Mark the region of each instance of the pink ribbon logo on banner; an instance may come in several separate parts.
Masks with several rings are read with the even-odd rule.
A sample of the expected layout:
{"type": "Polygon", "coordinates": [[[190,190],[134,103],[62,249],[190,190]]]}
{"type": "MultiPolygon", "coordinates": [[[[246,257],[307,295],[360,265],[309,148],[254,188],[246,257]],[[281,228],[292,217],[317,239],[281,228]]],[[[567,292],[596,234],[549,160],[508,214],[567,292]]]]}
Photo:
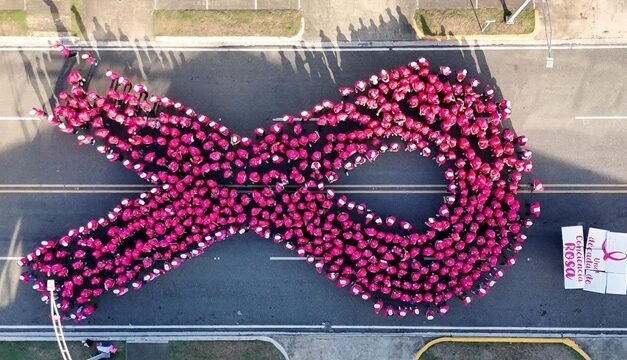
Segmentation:
{"type": "Polygon", "coordinates": [[[620,251],[616,251],[608,252],[607,249],[607,241],[604,241],[602,245],[602,250],[604,254],[604,260],[608,260],[609,259],[615,261],[623,261],[627,259],[627,253],[622,252],[620,251]]]}

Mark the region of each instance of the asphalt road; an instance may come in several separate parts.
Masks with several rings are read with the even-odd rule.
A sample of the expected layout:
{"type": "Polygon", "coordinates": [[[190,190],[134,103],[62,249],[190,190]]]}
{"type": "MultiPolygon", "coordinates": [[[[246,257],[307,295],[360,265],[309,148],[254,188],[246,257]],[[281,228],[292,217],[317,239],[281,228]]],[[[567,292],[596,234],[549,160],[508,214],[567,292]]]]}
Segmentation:
{"type": "MultiPolygon", "coordinates": [[[[288,251],[248,233],[213,246],[207,253],[137,291],[119,298],[104,296],[99,302],[101,308],[85,324],[110,325],[309,325],[416,326],[624,328],[627,333],[627,297],[563,290],[560,226],[579,224],[627,232],[627,162],[624,145],[627,138],[627,119],[577,119],[582,116],[627,116],[625,61],[626,49],[555,50],[555,69],[545,69],[544,50],[358,51],[316,51],[297,49],[282,51],[194,52],[164,51],[137,48],[133,51],[101,51],[102,70],[109,66],[121,70],[155,90],[222,121],[238,133],[251,133],[256,126],[268,126],[271,118],[308,108],[325,97],[337,99],[337,87],[347,85],[383,67],[397,66],[424,55],[433,63],[466,68],[481,80],[497,85],[497,91],[513,102],[513,127],[518,133],[528,135],[534,155],[534,176],[549,184],[547,193],[536,195],[543,205],[543,215],[532,229],[519,261],[486,296],[465,308],[456,301],[448,315],[429,323],[421,318],[391,319],[374,315],[371,302],[363,302],[316,273],[313,267],[302,261],[270,261],[270,257],[296,256],[288,251]]],[[[72,138],[39,121],[0,121],[0,202],[0,257],[22,255],[39,241],[60,236],[66,230],[106,213],[121,197],[133,195],[131,186],[143,184],[134,174],[99,157],[92,148],[77,146],[72,138]],[[120,185],[111,187],[69,189],[28,187],[29,193],[15,186],[29,184],[83,184],[120,185]]],[[[378,213],[395,215],[420,224],[440,203],[441,170],[430,161],[399,152],[356,170],[340,182],[353,200],[366,202],[378,213]],[[432,185],[425,194],[419,185],[432,185]]],[[[63,67],[62,59],[41,51],[0,52],[0,82],[5,86],[0,101],[0,117],[27,116],[32,105],[47,104],[63,67]]],[[[47,308],[32,290],[17,283],[18,268],[12,262],[0,261],[0,329],[5,325],[48,325],[47,308]]]]}

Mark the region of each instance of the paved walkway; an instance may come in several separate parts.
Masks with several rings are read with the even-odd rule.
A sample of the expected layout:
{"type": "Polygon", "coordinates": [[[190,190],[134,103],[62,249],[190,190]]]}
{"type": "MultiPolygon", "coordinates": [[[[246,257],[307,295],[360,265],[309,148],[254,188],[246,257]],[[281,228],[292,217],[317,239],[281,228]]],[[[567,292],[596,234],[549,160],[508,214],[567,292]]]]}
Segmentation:
{"type": "Polygon", "coordinates": [[[416,0],[369,0],[366,7],[365,2],[358,0],[345,0],[341,1],[327,0],[310,0],[301,2],[305,20],[305,30],[303,38],[308,41],[356,41],[391,40],[415,40],[416,36],[411,24],[416,5],[416,0]]]}
{"type": "Polygon", "coordinates": [[[551,17],[554,39],[568,40],[587,39],[598,39],[615,40],[619,42],[627,42],[627,0],[550,0],[551,17]]]}
{"type": "Polygon", "coordinates": [[[78,26],[82,38],[86,40],[111,41],[142,41],[150,39],[152,32],[152,17],[153,5],[152,1],[130,1],[110,0],[108,1],[84,1],[82,14],[78,18],[78,26]]]}
{"type": "MultiPolygon", "coordinates": [[[[138,343],[128,342],[126,345],[126,360],[168,360],[168,342],[158,343],[138,343]]],[[[112,359],[116,359],[113,356],[112,359]]]]}
{"type": "MultiPolygon", "coordinates": [[[[480,7],[504,7],[511,10],[519,6],[524,0],[369,0],[366,7],[361,0],[258,0],[237,0],[228,4],[229,8],[262,8],[296,8],[300,5],[304,15],[305,30],[301,40],[329,42],[412,41],[417,40],[412,25],[412,19],[416,8],[468,8],[476,4],[480,7]]],[[[71,0],[0,0],[0,10],[27,8],[29,25],[40,35],[66,34],[73,28],[78,28],[82,39],[104,41],[152,41],[152,12],[155,7],[155,0],[131,0],[83,1],[83,8],[76,25],[71,24],[71,0]]],[[[624,24],[627,17],[627,0],[549,0],[553,41],[623,43],[627,41],[627,28],[624,24]]],[[[215,0],[157,0],[157,8],[223,8],[225,3],[215,0]]],[[[544,22],[542,18],[536,41],[545,40],[544,22]]],[[[541,0],[536,0],[539,9],[541,0]]]]}
{"type": "MultiPolygon", "coordinates": [[[[284,347],[289,356],[289,360],[379,360],[383,359],[412,360],[416,351],[433,338],[409,335],[382,335],[340,334],[318,334],[302,335],[277,335],[272,337],[284,347]]],[[[582,337],[580,338],[571,338],[593,359],[627,359],[627,338],[598,338],[582,337]]]]}

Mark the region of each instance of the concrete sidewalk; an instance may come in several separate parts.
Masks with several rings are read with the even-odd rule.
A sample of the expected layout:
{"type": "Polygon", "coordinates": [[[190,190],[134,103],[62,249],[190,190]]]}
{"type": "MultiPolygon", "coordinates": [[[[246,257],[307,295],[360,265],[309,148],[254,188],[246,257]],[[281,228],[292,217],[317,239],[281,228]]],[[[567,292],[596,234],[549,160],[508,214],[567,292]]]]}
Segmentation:
{"type": "MultiPolygon", "coordinates": [[[[289,356],[289,360],[379,360],[383,359],[406,360],[412,360],[419,349],[433,338],[415,335],[361,334],[300,334],[296,335],[276,335],[272,337],[284,347],[289,356]]],[[[579,337],[572,339],[593,359],[627,359],[627,338],[605,338],[579,337]]]]}
{"type": "MultiPolygon", "coordinates": [[[[152,35],[152,13],[155,8],[161,9],[240,8],[277,8],[302,8],[305,27],[301,40],[307,42],[338,43],[365,43],[381,41],[419,41],[412,26],[414,13],[417,8],[468,8],[476,4],[480,7],[496,7],[511,11],[519,6],[524,0],[369,0],[367,6],[360,0],[260,0],[256,1],[240,0],[227,3],[211,0],[157,0],[82,1],[81,13],[72,18],[71,0],[0,0],[0,10],[25,9],[29,15],[28,21],[40,35],[51,35],[66,36],[71,28],[79,28],[79,39],[91,41],[125,42],[152,41],[156,40],[152,35]],[[72,24],[75,18],[78,24],[72,24]]],[[[555,42],[592,43],[627,43],[627,0],[547,0],[549,3],[552,33],[552,38],[555,42]]],[[[540,0],[535,1],[541,16],[537,36],[529,42],[546,41],[544,18],[540,9],[540,0]]],[[[283,39],[248,38],[244,41],[249,45],[274,43],[279,44],[291,41],[283,39]]],[[[242,43],[237,39],[195,38],[190,41],[242,43]]],[[[489,40],[479,40],[477,44],[494,43],[489,40]]],[[[181,42],[189,42],[189,39],[180,38],[181,42]]],[[[11,39],[0,39],[2,43],[11,39]]]]}

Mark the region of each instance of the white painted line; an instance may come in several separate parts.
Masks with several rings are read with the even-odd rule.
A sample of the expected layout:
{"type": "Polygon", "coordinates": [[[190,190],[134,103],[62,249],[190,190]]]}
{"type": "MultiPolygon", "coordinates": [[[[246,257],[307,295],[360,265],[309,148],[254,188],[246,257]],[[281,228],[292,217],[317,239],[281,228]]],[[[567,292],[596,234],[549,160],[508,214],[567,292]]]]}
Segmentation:
{"type": "MultiPolygon", "coordinates": [[[[393,331],[400,330],[431,331],[485,331],[520,332],[570,332],[574,333],[581,332],[627,332],[627,328],[615,327],[519,327],[497,326],[395,326],[373,325],[331,325],[331,329],[344,330],[389,330],[393,331]]],[[[188,325],[65,325],[63,329],[80,330],[174,330],[180,329],[187,330],[234,329],[326,329],[328,326],[322,325],[203,325],[192,324],[188,325]]],[[[0,325],[0,330],[38,329],[43,330],[53,329],[51,325],[0,325]]]]}
{"type": "Polygon", "coordinates": [[[627,184],[586,184],[564,183],[556,183],[554,184],[544,184],[545,188],[548,187],[606,187],[610,188],[615,187],[627,187],[627,184]]]}
{"type": "Polygon", "coordinates": [[[0,261],[10,261],[14,260],[16,261],[22,258],[20,257],[0,257],[0,261]]]}
{"type": "MultiPolygon", "coordinates": [[[[328,332],[320,331],[313,332],[293,331],[288,332],[284,331],[240,331],[236,333],[215,331],[204,331],[132,332],[116,332],[112,333],[81,331],[73,331],[65,334],[66,339],[74,341],[83,340],[87,338],[96,338],[104,340],[144,341],[148,339],[175,341],[250,340],[256,340],[266,341],[262,338],[267,337],[283,354],[284,348],[278,343],[274,343],[270,337],[279,335],[290,336],[309,336],[330,335],[335,337],[344,336],[366,335],[381,337],[418,336],[428,338],[444,336],[444,332],[391,332],[387,333],[381,332],[366,334],[355,332],[341,332],[330,334],[328,332]]],[[[529,338],[536,337],[563,337],[570,338],[574,337],[593,338],[610,338],[625,339],[625,334],[566,333],[545,333],[539,332],[527,333],[517,332],[513,333],[499,332],[463,332],[462,336],[481,337],[525,337],[529,338]]],[[[8,332],[0,333],[0,338],[6,341],[44,341],[56,341],[53,332],[35,331],[31,332],[8,332]]],[[[285,360],[290,359],[284,352],[285,360]]]]}
{"type": "Polygon", "coordinates": [[[304,257],[270,257],[269,259],[273,261],[300,261],[305,260],[308,258],[304,257]]]}
{"type": "MultiPolygon", "coordinates": [[[[548,48],[544,45],[531,45],[527,46],[513,45],[479,45],[457,46],[445,46],[435,46],[431,47],[427,46],[419,47],[392,47],[391,51],[448,51],[471,50],[494,50],[509,51],[532,50],[545,50],[548,48]]],[[[572,45],[564,44],[562,45],[553,45],[551,49],[562,50],[579,50],[602,49],[623,49],[627,48],[627,44],[588,45],[578,45],[574,44],[572,45]]]]}
{"type": "Polygon", "coordinates": [[[8,116],[0,116],[0,121],[37,121],[41,119],[38,117],[28,117],[8,116]]]}
{"type": "Polygon", "coordinates": [[[45,194],[49,193],[54,194],[77,193],[93,194],[98,193],[118,193],[122,194],[131,193],[139,193],[144,192],[141,190],[120,190],[114,189],[108,190],[104,190],[92,189],[94,190],[87,189],[83,190],[77,189],[73,189],[57,190],[51,189],[31,190],[27,189],[9,190],[4,190],[0,189],[0,194],[9,194],[13,193],[20,194],[45,194]]]}
{"type": "MultiPolygon", "coordinates": [[[[377,42],[373,45],[366,44],[362,45],[329,44],[311,43],[303,43],[299,41],[277,45],[267,45],[253,46],[246,44],[229,45],[225,44],[209,44],[205,46],[173,46],[162,43],[155,43],[130,46],[126,44],[121,45],[115,44],[78,45],[71,48],[81,50],[95,50],[103,52],[159,51],[196,52],[265,52],[272,51],[295,52],[370,52],[393,51],[448,51],[479,50],[490,51],[494,50],[502,51],[539,50],[546,51],[546,45],[440,45],[436,44],[421,46],[402,46],[397,42],[389,42],[385,41],[377,42]]],[[[581,50],[604,49],[627,49],[627,44],[578,44],[566,43],[552,45],[552,50],[581,50]]],[[[18,51],[29,52],[34,51],[57,52],[49,46],[30,46],[26,47],[16,46],[0,47],[0,52],[14,52],[18,51]]]]}
{"type": "Polygon", "coordinates": [[[578,120],[627,120],[627,116],[576,116],[575,119],[578,120]]]}
{"type": "MultiPolygon", "coordinates": [[[[140,184],[0,184],[0,194],[122,194],[141,193],[154,187],[156,185],[148,184],[144,185],[140,184]]],[[[331,185],[327,187],[343,194],[447,194],[446,185],[436,184],[347,184],[343,185],[331,185]]],[[[548,194],[627,194],[627,184],[544,184],[545,188],[543,193],[548,194]]],[[[231,185],[227,184],[221,186],[238,189],[242,192],[249,192],[255,189],[262,188],[266,185],[231,185]]],[[[529,193],[533,192],[526,186],[520,186],[519,193],[529,193]]],[[[296,185],[287,185],[288,192],[300,187],[296,185]]]]}
{"type": "MultiPolygon", "coordinates": [[[[189,325],[64,325],[63,328],[66,329],[80,330],[85,329],[97,330],[99,329],[104,330],[106,329],[111,330],[122,329],[126,330],[141,329],[158,329],[162,330],[177,329],[254,329],[283,329],[287,328],[292,329],[325,329],[324,325],[254,325],[205,325],[191,324],[189,325]]],[[[52,325],[0,325],[0,330],[27,329],[53,329],[52,325]]]]}
{"type": "MultiPolygon", "coordinates": [[[[101,189],[40,189],[36,190],[32,189],[0,189],[0,194],[138,194],[146,191],[139,189],[109,189],[105,190],[101,189]]],[[[448,192],[443,190],[350,190],[336,189],[336,192],[342,194],[361,194],[384,195],[414,195],[427,194],[448,194],[448,192]]],[[[592,189],[588,190],[576,189],[557,190],[545,189],[543,192],[535,194],[627,194],[627,189],[592,189]]],[[[534,191],[522,189],[518,193],[536,193],[534,191]]],[[[252,189],[242,189],[242,193],[251,193],[252,189]]],[[[293,190],[287,192],[293,192],[293,190]]]]}
{"type": "MultiPolygon", "coordinates": [[[[151,184],[24,184],[0,184],[0,188],[151,188],[155,186],[151,184]]],[[[399,187],[414,188],[446,188],[445,184],[334,184],[326,187],[335,188],[395,188],[399,187]]],[[[614,188],[627,187],[627,184],[611,183],[546,183],[542,185],[546,188],[560,188],[564,187],[583,188],[589,187],[592,188],[614,188]]],[[[258,185],[223,184],[219,186],[239,188],[238,187],[250,188],[257,187],[264,187],[267,185],[258,185]]],[[[285,187],[301,187],[300,185],[288,185],[285,187]]],[[[521,189],[529,186],[520,186],[521,189]]]]}
{"type": "Polygon", "coordinates": [[[143,184],[0,184],[0,188],[60,188],[100,188],[98,187],[107,188],[151,188],[155,185],[143,184]]]}
{"type": "Polygon", "coordinates": [[[584,332],[588,331],[597,332],[601,331],[614,332],[623,332],[627,331],[627,328],[610,328],[572,327],[515,327],[493,326],[480,327],[470,326],[395,326],[373,325],[369,326],[357,325],[333,325],[332,329],[359,330],[423,330],[456,331],[535,331],[558,332],[570,331],[571,332],[584,332]]]}

